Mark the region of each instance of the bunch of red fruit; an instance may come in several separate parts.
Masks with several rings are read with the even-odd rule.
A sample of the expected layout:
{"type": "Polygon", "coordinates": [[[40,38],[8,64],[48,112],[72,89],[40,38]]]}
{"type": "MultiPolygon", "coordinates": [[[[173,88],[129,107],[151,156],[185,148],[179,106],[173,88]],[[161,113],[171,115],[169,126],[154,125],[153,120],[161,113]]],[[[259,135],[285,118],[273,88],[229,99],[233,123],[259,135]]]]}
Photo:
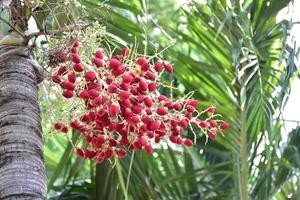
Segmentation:
{"type": "MultiPolygon", "coordinates": [[[[160,85],[159,78],[163,72],[172,73],[173,69],[172,65],[167,62],[158,60],[154,63],[144,57],[134,58],[130,53],[128,48],[124,48],[120,53],[112,58],[107,58],[101,50],[96,51],[92,63],[88,64],[82,61],[81,57],[78,52],[79,42],[76,40],[66,54],[69,59],[56,59],[59,60],[64,60],[53,74],[52,77],[53,82],[58,83],[63,90],[62,95],[69,100],[71,98],[79,100],[85,111],[79,116],[74,116],[69,125],[72,129],[81,133],[87,145],[86,148],[75,147],[77,155],[89,159],[94,159],[99,163],[109,159],[114,155],[120,158],[126,157],[127,151],[143,149],[151,155],[153,148],[153,144],[158,143],[166,137],[171,142],[179,145],[192,146],[193,144],[192,140],[182,137],[183,130],[189,126],[196,125],[207,135],[214,141],[217,136],[217,132],[224,130],[228,128],[228,124],[220,120],[215,120],[214,107],[211,106],[203,112],[207,116],[206,120],[199,120],[200,113],[197,110],[198,104],[198,100],[184,99],[174,101],[163,95],[157,90],[160,85]]],[[[68,132],[67,126],[61,123],[56,123],[54,126],[56,130],[66,133],[68,132]]]]}

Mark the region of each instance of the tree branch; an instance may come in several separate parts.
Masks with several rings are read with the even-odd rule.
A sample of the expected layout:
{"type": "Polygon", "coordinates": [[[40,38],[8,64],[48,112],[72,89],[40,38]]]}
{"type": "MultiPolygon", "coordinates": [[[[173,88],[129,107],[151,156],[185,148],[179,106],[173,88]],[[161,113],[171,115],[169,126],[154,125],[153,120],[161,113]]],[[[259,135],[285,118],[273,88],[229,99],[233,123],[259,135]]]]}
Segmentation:
{"type": "Polygon", "coordinates": [[[64,32],[68,32],[76,30],[80,30],[84,29],[90,25],[89,23],[83,23],[81,24],[74,24],[59,28],[60,29],[52,30],[40,30],[42,31],[32,33],[24,37],[24,39],[23,43],[26,44],[28,43],[30,39],[43,35],[56,35],[64,32]]]}

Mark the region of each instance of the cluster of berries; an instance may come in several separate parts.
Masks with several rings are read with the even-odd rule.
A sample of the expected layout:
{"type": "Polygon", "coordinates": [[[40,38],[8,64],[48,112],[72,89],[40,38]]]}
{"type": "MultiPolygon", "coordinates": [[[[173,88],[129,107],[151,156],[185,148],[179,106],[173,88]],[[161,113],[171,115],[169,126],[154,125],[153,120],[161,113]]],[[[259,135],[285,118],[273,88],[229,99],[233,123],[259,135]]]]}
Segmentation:
{"type": "MultiPolygon", "coordinates": [[[[186,99],[182,99],[174,101],[165,96],[160,94],[158,88],[162,85],[159,79],[163,72],[170,73],[174,72],[171,64],[167,62],[158,60],[154,63],[144,57],[135,58],[130,52],[128,48],[124,48],[120,53],[111,58],[107,56],[100,50],[96,51],[93,59],[90,64],[86,64],[82,59],[78,51],[79,42],[76,40],[66,54],[68,59],[56,59],[64,61],[59,64],[59,68],[52,73],[52,82],[59,84],[63,91],[62,95],[68,99],[77,99],[84,106],[84,112],[79,116],[74,116],[69,125],[72,129],[81,133],[87,146],[86,148],[75,147],[77,155],[89,159],[94,159],[99,163],[109,159],[114,155],[120,158],[126,157],[127,151],[144,149],[150,155],[153,150],[153,144],[158,143],[164,138],[168,138],[170,142],[180,145],[188,146],[193,146],[193,141],[187,138],[182,137],[183,130],[189,126],[195,125],[200,128],[203,132],[213,140],[217,138],[217,133],[228,128],[228,123],[214,119],[219,115],[214,115],[214,108],[212,105],[204,111],[208,119],[202,120],[199,119],[200,114],[197,110],[198,104],[198,100],[186,99]]],[[[54,125],[55,129],[64,133],[68,132],[67,126],[59,122],[54,125]]]]}

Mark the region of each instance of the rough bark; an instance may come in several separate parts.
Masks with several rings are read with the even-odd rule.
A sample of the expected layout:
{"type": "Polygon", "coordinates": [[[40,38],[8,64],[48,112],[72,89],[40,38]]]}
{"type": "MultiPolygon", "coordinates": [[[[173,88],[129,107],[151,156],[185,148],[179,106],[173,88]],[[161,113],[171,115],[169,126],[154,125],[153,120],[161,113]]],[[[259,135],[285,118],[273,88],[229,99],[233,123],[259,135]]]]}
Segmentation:
{"type": "Polygon", "coordinates": [[[38,80],[33,58],[28,49],[24,47],[0,46],[0,200],[15,199],[46,199],[47,191],[44,162],[43,161],[43,146],[40,113],[38,103],[37,92],[38,88],[37,86],[38,80]]]}

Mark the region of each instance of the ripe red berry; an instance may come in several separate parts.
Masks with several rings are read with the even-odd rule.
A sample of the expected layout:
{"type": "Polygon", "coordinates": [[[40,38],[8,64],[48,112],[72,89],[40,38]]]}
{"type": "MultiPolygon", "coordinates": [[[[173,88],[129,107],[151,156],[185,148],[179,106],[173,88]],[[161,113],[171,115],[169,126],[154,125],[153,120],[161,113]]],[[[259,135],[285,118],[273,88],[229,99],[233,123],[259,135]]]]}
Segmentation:
{"type": "Polygon", "coordinates": [[[87,99],[91,96],[89,96],[89,92],[86,90],[81,91],[79,93],[79,97],[83,99],[87,99]]]}
{"type": "Polygon", "coordinates": [[[103,60],[99,58],[95,58],[94,57],[93,62],[96,66],[98,68],[102,67],[103,65],[103,60]]]}
{"type": "Polygon", "coordinates": [[[173,68],[171,64],[169,63],[165,65],[165,71],[168,73],[172,73],[173,72],[173,68]]]}
{"type": "Polygon", "coordinates": [[[146,145],[144,149],[147,154],[151,154],[153,150],[152,146],[149,144],[147,145],[146,145]]]}
{"type": "Polygon", "coordinates": [[[192,118],[192,113],[191,112],[187,112],[185,116],[188,120],[191,120],[192,118]]]}
{"type": "Polygon", "coordinates": [[[145,63],[141,65],[141,70],[145,72],[149,70],[150,68],[150,64],[149,63],[145,63]]]}
{"type": "Polygon", "coordinates": [[[72,47],[70,50],[71,53],[77,53],[77,48],[76,47],[72,47]]]}
{"type": "Polygon", "coordinates": [[[75,39],[72,46],[76,48],[79,46],[79,42],[78,39],[75,39]]]}
{"type": "Polygon", "coordinates": [[[143,108],[141,105],[134,105],[131,109],[131,111],[135,114],[140,114],[143,108]]]}
{"type": "Polygon", "coordinates": [[[61,81],[60,77],[56,75],[53,75],[51,78],[54,83],[60,83],[61,81]]]}
{"type": "Polygon", "coordinates": [[[63,124],[58,122],[54,124],[54,128],[57,130],[60,130],[63,126],[63,124]]]}
{"type": "Polygon", "coordinates": [[[68,133],[68,128],[65,126],[64,126],[61,128],[61,132],[66,133],[68,133]]]}
{"type": "Polygon", "coordinates": [[[152,99],[150,97],[146,97],[144,100],[144,104],[148,107],[151,107],[153,103],[152,99]]]}
{"type": "Polygon", "coordinates": [[[159,128],[160,124],[158,121],[151,121],[149,125],[150,130],[153,131],[157,130],[159,128]]]}
{"type": "Polygon", "coordinates": [[[169,113],[163,108],[161,107],[160,106],[157,110],[157,114],[163,116],[169,113]]]}
{"type": "Polygon", "coordinates": [[[216,131],[209,131],[208,134],[211,140],[214,140],[212,141],[216,140],[217,135],[216,131]]]}
{"type": "Polygon", "coordinates": [[[185,139],[183,143],[185,146],[189,147],[193,146],[193,142],[189,139],[185,139]]]}
{"type": "Polygon", "coordinates": [[[221,122],[220,128],[223,130],[225,130],[229,128],[229,124],[227,122],[223,122],[222,124],[221,122]]]}
{"type": "Polygon", "coordinates": [[[193,113],[195,111],[195,107],[194,107],[190,105],[189,105],[185,108],[187,108],[187,111],[193,113]]]}
{"type": "Polygon", "coordinates": [[[98,97],[99,95],[99,90],[95,89],[92,89],[88,90],[89,97],[94,98],[98,97]]]}
{"type": "Polygon", "coordinates": [[[137,63],[141,66],[146,63],[148,63],[148,61],[143,57],[141,57],[137,59],[137,63]]]}
{"type": "Polygon", "coordinates": [[[146,91],[147,91],[148,85],[147,87],[147,83],[143,80],[142,79],[139,83],[139,90],[143,92],[146,91]]]}
{"type": "Polygon", "coordinates": [[[120,157],[121,159],[125,157],[127,153],[126,152],[124,149],[118,149],[115,151],[119,159],[120,157]]]}
{"type": "Polygon", "coordinates": [[[157,72],[161,70],[163,66],[163,64],[159,61],[158,61],[155,63],[155,67],[154,68],[157,72]]]}
{"type": "Polygon", "coordinates": [[[123,83],[131,83],[131,82],[133,79],[134,78],[130,75],[124,75],[123,78],[123,83]]]}
{"type": "Polygon", "coordinates": [[[148,90],[151,92],[155,91],[157,87],[156,83],[154,82],[152,82],[148,84],[148,90]]]}
{"type": "Polygon", "coordinates": [[[83,65],[80,63],[76,63],[76,65],[75,63],[73,67],[74,71],[78,72],[82,72],[83,70],[83,65]]]}
{"type": "Polygon", "coordinates": [[[199,104],[199,101],[197,100],[190,100],[188,104],[189,105],[194,106],[192,107],[197,108],[199,104]]]}
{"type": "Polygon", "coordinates": [[[125,100],[129,98],[130,96],[130,92],[126,91],[121,91],[118,95],[119,99],[121,100],[125,100]]]}
{"type": "Polygon", "coordinates": [[[125,68],[121,65],[119,66],[115,69],[114,69],[112,74],[116,77],[124,73],[125,72],[125,68]]]}
{"type": "Polygon", "coordinates": [[[76,154],[80,157],[84,157],[84,153],[82,149],[78,148],[76,150],[76,154]]]}
{"type": "Polygon", "coordinates": [[[75,89],[75,85],[73,83],[66,81],[64,81],[60,83],[60,85],[63,89],[70,90],[74,90],[75,89]]]}
{"type": "Polygon", "coordinates": [[[116,117],[119,112],[119,107],[116,105],[112,104],[109,108],[109,113],[110,115],[115,117],[115,115],[116,117]]]}
{"type": "Polygon", "coordinates": [[[103,59],[104,56],[101,50],[97,50],[95,54],[95,57],[101,59],[103,59]]]}
{"type": "Polygon", "coordinates": [[[212,105],[208,107],[207,111],[208,115],[212,115],[215,111],[214,105],[213,107],[212,105]]]}
{"type": "Polygon", "coordinates": [[[116,59],[110,59],[109,61],[109,65],[111,69],[115,69],[120,65],[120,61],[116,59]]]}
{"type": "Polygon", "coordinates": [[[206,121],[201,121],[199,124],[200,127],[204,129],[208,127],[209,125],[210,124],[206,121]]]}
{"type": "Polygon", "coordinates": [[[88,81],[92,81],[96,79],[96,75],[94,71],[86,71],[84,75],[86,80],[88,81]]]}
{"type": "Polygon", "coordinates": [[[177,142],[175,143],[179,145],[183,143],[183,139],[181,137],[177,137],[176,141],[177,142]]]}
{"type": "Polygon", "coordinates": [[[146,78],[151,80],[155,80],[155,76],[151,71],[147,71],[144,76],[146,78]]]}
{"type": "Polygon", "coordinates": [[[110,93],[116,93],[118,88],[117,87],[115,84],[110,84],[112,85],[109,85],[107,90],[109,94],[110,93]]]}
{"type": "Polygon", "coordinates": [[[80,55],[75,53],[73,54],[72,55],[72,62],[75,63],[80,63],[81,61],[80,55]]]}
{"type": "Polygon", "coordinates": [[[66,98],[72,98],[74,96],[74,92],[71,90],[65,90],[62,95],[66,98]]]}
{"type": "Polygon", "coordinates": [[[178,121],[180,122],[178,123],[181,127],[186,128],[188,126],[188,122],[184,119],[180,120],[182,121],[178,121]]]}
{"type": "Polygon", "coordinates": [[[57,74],[58,76],[63,75],[67,72],[67,70],[65,66],[61,66],[58,70],[57,74]]]}
{"type": "Polygon", "coordinates": [[[173,109],[177,110],[175,111],[180,111],[182,108],[181,104],[177,103],[176,103],[173,105],[173,109]]]}
{"type": "Polygon", "coordinates": [[[210,127],[214,128],[215,127],[217,126],[217,122],[214,120],[210,120],[209,123],[210,127]]]}
{"type": "Polygon", "coordinates": [[[68,75],[68,79],[71,83],[75,83],[76,81],[76,77],[75,73],[69,73],[68,75]]]}
{"type": "Polygon", "coordinates": [[[135,115],[133,115],[132,117],[131,115],[130,121],[134,124],[140,123],[139,122],[139,117],[135,115]]]}
{"type": "Polygon", "coordinates": [[[125,57],[129,55],[129,50],[126,46],[125,48],[121,50],[121,54],[124,58],[125,57]]]}

